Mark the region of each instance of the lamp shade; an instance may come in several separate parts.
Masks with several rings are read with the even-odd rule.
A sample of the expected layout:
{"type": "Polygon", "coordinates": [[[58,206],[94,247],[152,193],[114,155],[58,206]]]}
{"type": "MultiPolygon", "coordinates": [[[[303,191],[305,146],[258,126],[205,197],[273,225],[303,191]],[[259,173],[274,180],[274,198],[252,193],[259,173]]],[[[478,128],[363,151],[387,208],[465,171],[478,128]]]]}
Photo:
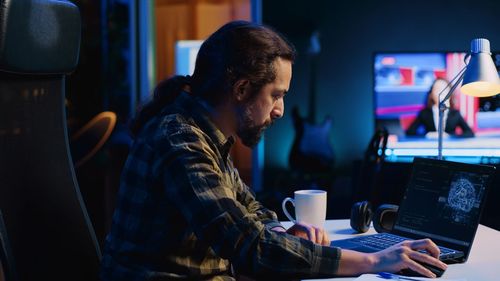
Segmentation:
{"type": "Polygon", "coordinates": [[[493,96],[500,93],[500,80],[494,63],[491,57],[490,48],[490,44],[488,40],[483,38],[473,39],[471,43],[471,48],[470,59],[465,72],[462,84],[461,90],[464,94],[472,96],[481,97],[493,96]]]}

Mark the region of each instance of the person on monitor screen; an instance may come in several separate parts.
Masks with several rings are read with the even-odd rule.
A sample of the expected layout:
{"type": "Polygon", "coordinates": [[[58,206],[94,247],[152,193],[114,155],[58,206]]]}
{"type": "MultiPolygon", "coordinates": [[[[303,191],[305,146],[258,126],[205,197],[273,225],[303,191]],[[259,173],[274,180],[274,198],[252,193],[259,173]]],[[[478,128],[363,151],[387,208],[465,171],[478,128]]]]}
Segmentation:
{"type": "MultiPolygon", "coordinates": [[[[437,131],[439,119],[438,98],[439,93],[443,91],[442,96],[445,96],[450,87],[449,82],[441,77],[435,80],[426,96],[426,107],[420,111],[415,119],[406,131],[406,135],[411,136],[437,136],[437,131]]],[[[459,111],[454,108],[453,97],[451,97],[446,103],[447,108],[443,117],[445,126],[444,131],[448,135],[464,137],[474,137],[474,133],[461,115],[459,111]],[[461,128],[461,133],[457,135],[457,128],[461,128]]]]}
{"type": "Polygon", "coordinates": [[[101,280],[235,280],[236,276],[243,275],[261,280],[347,276],[386,271],[395,272],[408,268],[430,277],[436,276],[418,262],[424,262],[445,269],[446,265],[437,259],[439,248],[429,239],[406,241],[376,253],[363,253],[331,247],[328,235],[323,229],[304,224],[296,224],[287,229],[280,224],[275,213],[258,202],[250,188],[243,183],[229,155],[229,151],[237,136],[247,146],[252,147],[258,142],[264,130],[284,114],[284,97],[289,89],[295,52],[293,46],[282,36],[268,27],[243,21],[235,21],[222,26],[203,43],[199,51],[192,76],[176,76],[159,83],[155,90],[153,100],[142,108],[133,126],[135,139],[124,168],[111,230],[105,241],[101,269],[101,280]]]}

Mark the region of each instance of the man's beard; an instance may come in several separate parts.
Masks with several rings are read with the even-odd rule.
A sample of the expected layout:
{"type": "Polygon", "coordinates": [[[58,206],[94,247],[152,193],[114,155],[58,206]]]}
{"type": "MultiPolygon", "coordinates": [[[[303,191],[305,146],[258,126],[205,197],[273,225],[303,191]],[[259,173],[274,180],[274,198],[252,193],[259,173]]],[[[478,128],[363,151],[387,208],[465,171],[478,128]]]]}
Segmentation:
{"type": "Polygon", "coordinates": [[[255,122],[251,116],[252,106],[247,104],[240,112],[239,125],[237,133],[238,136],[241,140],[244,145],[251,148],[258,144],[262,136],[262,135],[266,128],[272,125],[272,121],[267,121],[263,124],[259,125],[255,125],[255,122]]]}

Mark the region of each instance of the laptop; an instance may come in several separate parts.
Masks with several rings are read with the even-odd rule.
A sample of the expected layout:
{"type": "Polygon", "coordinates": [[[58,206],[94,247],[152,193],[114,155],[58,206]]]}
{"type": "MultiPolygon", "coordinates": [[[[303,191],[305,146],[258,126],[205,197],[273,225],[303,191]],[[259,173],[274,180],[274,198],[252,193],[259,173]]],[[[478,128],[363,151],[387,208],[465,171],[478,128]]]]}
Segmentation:
{"type": "Polygon", "coordinates": [[[386,248],[403,240],[429,238],[435,242],[441,250],[440,260],[446,263],[465,262],[468,258],[480,219],[481,213],[486,201],[486,196],[495,173],[495,167],[491,166],[462,163],[425,158],[414,158],[412,173],[405,193],[400,204],[396,220],[390,233],[382,233],[332,241],[331,246],[363,252],[375,252],[386,248]]]}

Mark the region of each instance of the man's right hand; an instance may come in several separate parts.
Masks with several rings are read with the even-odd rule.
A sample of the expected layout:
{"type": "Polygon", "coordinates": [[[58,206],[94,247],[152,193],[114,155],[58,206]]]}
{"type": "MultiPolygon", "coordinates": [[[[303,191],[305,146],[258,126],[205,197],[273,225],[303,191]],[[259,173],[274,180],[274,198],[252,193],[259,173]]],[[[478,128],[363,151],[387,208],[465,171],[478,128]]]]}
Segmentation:
{"type": "Polygon", "coordinates": [[[424,267],[421,263],[433,265],[444,270],[447,268],[447,265],[438,259],[440,251],[436,244],[429,239],[420,239],[422,240],[404,241],[391,247],[374,254],[378,260],[378,264],[375,268],[375,272],[388,271],[393,272],[397,272],[404,269],[410,269],[424,276],[435,278],[435,274],[428,269],[424,267]],[[419,252],[424,249],[427,253],[419,252]]]}
{"type": "Polygon", "coordinates": [[[445,270],[448,266],[436,258],[439,256],[439,248],[429,239],[422,239],[420,240],[404,241],[379,252],[367,254],[349,250],[342,249],[342,256],[337,274],[343,276],[355,276],[366,273],[391,272],[395,273],[405,269],[410,269],[427,277],[434,278],[437,276],[420,263],[426,263],[445,270]],[[419,252],[424,249],[427,253],[419,252]]]}

